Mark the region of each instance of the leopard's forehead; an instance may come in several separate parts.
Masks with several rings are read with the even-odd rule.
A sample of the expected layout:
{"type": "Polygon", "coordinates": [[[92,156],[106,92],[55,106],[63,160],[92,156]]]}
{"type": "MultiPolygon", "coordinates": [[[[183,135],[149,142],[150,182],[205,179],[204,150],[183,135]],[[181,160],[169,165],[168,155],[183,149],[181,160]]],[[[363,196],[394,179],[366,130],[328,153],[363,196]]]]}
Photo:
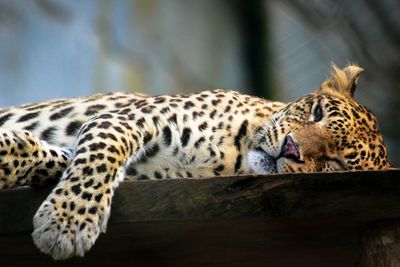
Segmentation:
{"type": "Polygon", "coordinates": [[[314,93],[301,97],[297,100],[290,103],[283,109],[291,113],[296,112],[299,114],[303,114],[308,113],[310,108],[317,103],[319,103],[323,106],[327,116],[330,118],[344,119],[347,121],[352,121],[360,125],[369,126],[371,130],[376,130],[378,124],[377,119],[374,113],[364,106],[356,101],[352,98],[346,97],[342,97],[334,96],[326,94],[319,94],[314,93]]]}

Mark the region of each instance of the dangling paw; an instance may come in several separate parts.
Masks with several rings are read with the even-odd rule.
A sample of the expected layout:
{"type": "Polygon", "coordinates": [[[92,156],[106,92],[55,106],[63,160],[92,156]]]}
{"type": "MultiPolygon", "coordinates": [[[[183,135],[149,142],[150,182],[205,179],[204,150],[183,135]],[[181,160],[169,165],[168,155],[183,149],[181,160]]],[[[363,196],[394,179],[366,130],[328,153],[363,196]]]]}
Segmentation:
{"type": "Polygon", "coordinates": [[[34,230],[32,236],[35,244],[41,251],[52,256],[56,260],[66,259],[75,256],[82,256],[92,247],[100,232],[105,232],[110,210],[108,203],[104,195],[100,201],[93,201],[94,195],[88,200],[89,192],[82,192],[77,195],[70,189],[77,185],[70,186],[68,181],[62,181],[53,191],[42,204],[36,213],[33,220],[34,230]]]}

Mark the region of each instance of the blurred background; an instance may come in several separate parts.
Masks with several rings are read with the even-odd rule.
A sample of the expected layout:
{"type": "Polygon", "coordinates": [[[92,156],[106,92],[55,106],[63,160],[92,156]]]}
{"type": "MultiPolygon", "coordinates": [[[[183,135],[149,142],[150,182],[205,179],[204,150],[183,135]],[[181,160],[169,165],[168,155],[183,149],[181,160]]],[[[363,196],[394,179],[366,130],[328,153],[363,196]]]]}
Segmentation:
{"type": "Polygon", "coordinates": [[[82,96],[105,91],[126,91],[156,94],[189,92],[213,88],[229,88],[281,101],[289,101],[308,93],[320,84],[328,75],[331,62],[343,66],[350,62],[359,64],[365,69],[356,93],[356,99],[377,114],[393,164],[400,167],[400,2],[395,0],[366,0],[362,1],[312,0],[307,1],[273,0],[254,0],[250,1],[230,0],[167,0],[85,0],[81,1],[59,0],[0,0],[0,107],[54,98],[82,96]]]}

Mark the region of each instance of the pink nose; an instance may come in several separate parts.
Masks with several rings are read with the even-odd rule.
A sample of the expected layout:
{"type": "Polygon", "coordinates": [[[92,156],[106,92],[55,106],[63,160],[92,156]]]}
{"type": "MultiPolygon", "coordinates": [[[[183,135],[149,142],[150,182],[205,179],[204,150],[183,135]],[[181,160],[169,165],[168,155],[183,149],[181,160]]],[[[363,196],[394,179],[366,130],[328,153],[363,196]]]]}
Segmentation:
{"type": "Polygon", "coordinates": [[[294,142],[291,136],[289,135],[288,134],[285,138],[283,149],[283,156],[287,158],[291,158],[295,160],[300,160],[300,155],[298,147],[294,142]]]}

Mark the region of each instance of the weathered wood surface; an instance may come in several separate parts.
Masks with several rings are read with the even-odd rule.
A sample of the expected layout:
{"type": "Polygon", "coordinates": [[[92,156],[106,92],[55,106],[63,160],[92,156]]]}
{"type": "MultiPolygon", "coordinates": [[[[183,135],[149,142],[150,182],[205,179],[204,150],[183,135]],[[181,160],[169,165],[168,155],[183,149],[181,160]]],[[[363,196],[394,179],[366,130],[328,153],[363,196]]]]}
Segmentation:
{"type": "MultiPolygon", "coordinates": [[[[359,259],[362,237],[365,230],[378,221],[395,221],[400,218],[400,170],[331,173],[295,174],[260,176],[225,177],[205,179],[190,179],[130,182],[124,182],[117,191],[113,204],[108,233],[101,236],[92,250],[82,259],[74,259],[55,265],[87,265],[94,264],[120,266],[132,265],[139,266],[191,266],[195,265],[244,266],[354,266],[359,259]]],[[[8,255],[0,258],[0,266],[41,263],[47,265],[55,264],[50,258],[38,252],[33,245],[29,233],[32,229],[32,215],[51,189],[25,187],[0,192],[0,254],[8,255]]]]}

